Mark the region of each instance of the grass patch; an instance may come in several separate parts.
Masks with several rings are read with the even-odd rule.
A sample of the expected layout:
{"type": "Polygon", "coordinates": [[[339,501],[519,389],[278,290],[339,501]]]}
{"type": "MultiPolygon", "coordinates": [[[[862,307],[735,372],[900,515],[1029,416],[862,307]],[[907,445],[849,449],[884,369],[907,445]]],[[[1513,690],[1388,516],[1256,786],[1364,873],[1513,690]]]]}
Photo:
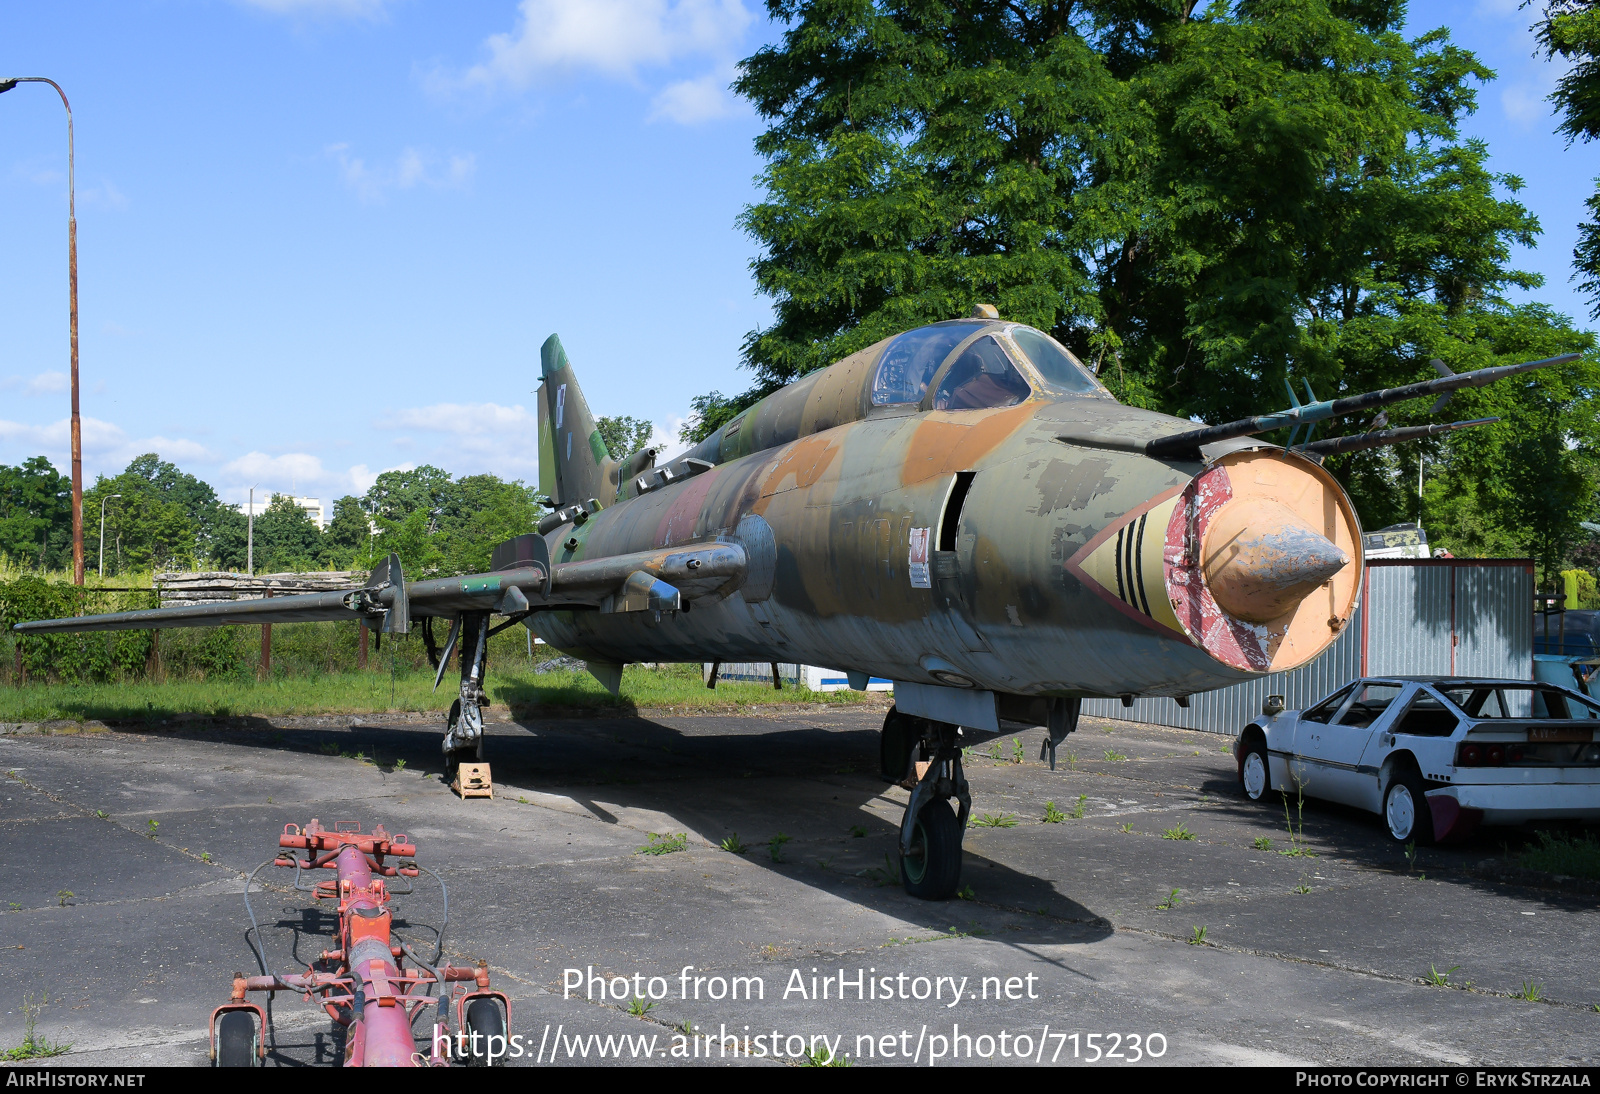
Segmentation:
{"type": "Polygon", "coordinates": [[[649,833],[649,843],[636,849],[636,854],[658,856],[687,850],[687,833],[669,834],[649,833]]]}
{"type": "Polygon", "coordinates": [[[1256,837],[1253,841],[1254,850],[1269,851],[1273,849],[1273,842],[1271,838],[1267,837],[1256,837]]]}
{"type": "Polygon", "coordinates": [[[1525,868],[1553,874],[1600,880],[1600,840],[1593,834],[1575,838],[1539,831],[1537,835],[1538,845],[1524,852],[1520,858],[1520,864],[1525,868]]]}
{"type": "Polygon", "coordinates": [[[1184,841],[1191,841],[1196,838],[1195,834],[1187,829],[1184,824],[1181,822],[1174,827],[1168,829],[1163,832],[1162,837],[1164,839],[1184,841]]]}
{"type": "Polygon", "coordinates": [[[23,1008],[25,1019],[25,1035],[21,1045],[0,1051],[0,1059],[15,1062],[63,1055],[71,1049],[71,1043],[60,1043],[52,1042],[36,1033],[36,1023],[40,1012],[49,1001],[47,991],[39,1002],[35,1003],[30,995],[24,995],[23,1008]]]}
{"type": "MultiPolygon", "coordinates": [[[[229,716],[279,716],[387,712],[446,712],[458,695],[450,680],[433,692],[433,672],[402,666],[392,679],[387,669],[277,677],[262,681],[236,675],[155,683],[137,680],[98,684],[31,684],[22,688],[0,688],[0,721],[25,722],[92,719],[105,721],[158,723],[180,715],[229,716]]],[[[640,708],[668,707],[684,712],[727,710],[744,706],[802,702],[850,705],[868,701],[868,694],[850,691],[820,692],[789,686],[780,691],[754,683],[720,683],[715,690],[705,688],[699,664],[665,665],[654,670],[632,665],[625,669],[619,695],[613,696],[584,670],[537,673],[520,668],[497,671],[491,659],[487,688],[493,706],[518,710],[552,707],[624,711],[640,708]]]]}
{"type": "Polygon", "coordinates": [[[969,823],[969,827],[990,828],[1012,828],[1017,826],[1018,822],[1014,816],[1009,814],[986,814],[972,817],[969,823]]]}

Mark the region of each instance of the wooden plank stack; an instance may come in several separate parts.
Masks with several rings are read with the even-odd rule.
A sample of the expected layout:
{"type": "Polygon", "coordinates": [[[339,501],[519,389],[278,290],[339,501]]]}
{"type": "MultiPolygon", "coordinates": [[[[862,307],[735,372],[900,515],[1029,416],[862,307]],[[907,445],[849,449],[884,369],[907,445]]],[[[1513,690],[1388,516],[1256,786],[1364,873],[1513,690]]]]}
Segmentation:
{"type": "Polygon", "coordinates": [[[250,575],[222,572],[161,572],[154,575],[153,586],[159,594],[161,607],[212,603],[316,592],[339,591],[360,588],[368,580],[365,572],[324,571],[316,572],[250,575]]]}

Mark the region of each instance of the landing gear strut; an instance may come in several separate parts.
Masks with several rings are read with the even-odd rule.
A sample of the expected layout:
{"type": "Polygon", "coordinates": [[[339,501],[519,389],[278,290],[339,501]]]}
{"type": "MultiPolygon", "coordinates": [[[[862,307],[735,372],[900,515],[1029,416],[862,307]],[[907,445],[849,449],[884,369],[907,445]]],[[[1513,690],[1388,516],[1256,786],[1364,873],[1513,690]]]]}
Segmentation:
{"type": "MultiPolygon", "coordinates": [[[[445,757],[448,777],[462,763],[478,762],[483,760],[483,723],[481,707],[488,700],[482,685],[485,678],[489,612],[463,612],[460,617],[459,645],[461,678],[459,696],[451,708],[442,747],[445,757]]],[[[446,646],[444,657],[448,659],[451,643],[446,646]]]]}
{"type": "Polygon", "coordinates": [[[900,857],[902,884],[908,894],[930,901],[952,898],[959,887],[962,865],[962,839],[971,810],[971,795],[962,769],[957,727],[952,724],[910,717],[891,709],[884,728],[883,749],[885,777],[900,756],[906,759],[899,772],[912,793],[901,824],[900,857]]]}

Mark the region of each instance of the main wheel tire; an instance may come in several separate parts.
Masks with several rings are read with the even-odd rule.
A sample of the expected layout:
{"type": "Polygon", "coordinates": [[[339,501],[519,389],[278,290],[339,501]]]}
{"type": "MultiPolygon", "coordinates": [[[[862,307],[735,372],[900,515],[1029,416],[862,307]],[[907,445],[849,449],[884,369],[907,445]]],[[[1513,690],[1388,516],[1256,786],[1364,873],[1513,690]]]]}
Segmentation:
{"type": "Polygon", "coordinates": [[[1426,787],[1420,775],[1414,767],[1408,765],[1396,769],[1384,791],[1382,816],[1391,839],[1400,844],[1413,843],[1426,845],[1434,843],[1432,816],[1425,794],[1426,787]]]}
{"type": "Polygon", "coordinates": [[[233,1068],[259,1066],[258,1043],[254,1019],[250,1013],[238,1010],[225,1012],[218,1021],[216,1030],[217,1050],[214,1066],[233,1068]]]}
{"type": "Polygon", "coordinates": [[[500,1007],[493,999],[481,998],[475,1000],[467,1007],[466,1018],[469,1052],[467,1064],[474,1067],[501,1066],[506,1058],[506,1022],[500,1007]],[[497,1055],[491,1057],[489,1050],[489,1038],[500,1038],[497,1055]]]}
{"type": "Polygon", "coordinates": [[[885,718],[880,737],[880,774],[884,781],[896,785],[906,778],[912,753],[922,738],[921,726],[918,719],[891,708],[885,718]]]}
{"type": "Polygon", "coordinates": [[[902,856],[900,861],[903,887],[908,894],[925,900],[944,900],[954,896],[959,885],[962,866],[961,832],[957,819],[948,802],[935,799],[923,806],[914,824],[910,852],[902,856]]]}
{"type": "Polygon", "coordinates": [[[1252,801],[1263,801],[1272,789],[1267,750],[1264,742],[1258,737],[1251,737],[1246,745],[1240,764],[1240,788],[1245,797],[1252,801]]]}

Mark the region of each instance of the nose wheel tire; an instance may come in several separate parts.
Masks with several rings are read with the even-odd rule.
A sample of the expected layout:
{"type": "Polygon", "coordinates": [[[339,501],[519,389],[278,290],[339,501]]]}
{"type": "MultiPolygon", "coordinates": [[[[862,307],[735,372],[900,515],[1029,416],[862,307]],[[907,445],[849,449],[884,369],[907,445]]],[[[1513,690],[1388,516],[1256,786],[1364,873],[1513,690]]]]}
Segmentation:
{"type": "Polygon", "coordinates": [[[258,1066],[260,1061],[257,1053],[258,1043],[254,1018],[247,1011],[230,1011],[223,1014],[216,1023],[216,1049],[215,1066],[229,1068],[258,1066]]]}
{"type": "Polygon", "coordinates": [[[961,831],[956,815],[948,801],[934,799],[923,806],[914,824],[910,852],[901,856],[900,864],[903,886],[908,895],[928,900],[944,900],[954,896],[959,885],[962,865],[961,831]]]}
{"type": "Polygon", "coordinates": [[[1431,811],[1425,795],[1425,786],[1419,774],[1413,769],[1404,768],[1395,772],[1384,793],[1382,814],[1391,839],[1402,844],[1415,842],[1420,845],[1431,844],[1434,840],[1431,811]]]}
{"type": "Polygon", "coordinates": [[[1251,740],[1245,747],[1245,751],[1240,764],[1240,780],[1241,790],[1245,797],[1252,801],[1263,801],[1271,790],[1271,781],[1266,748],[1260,740],[1251,740]]]}

